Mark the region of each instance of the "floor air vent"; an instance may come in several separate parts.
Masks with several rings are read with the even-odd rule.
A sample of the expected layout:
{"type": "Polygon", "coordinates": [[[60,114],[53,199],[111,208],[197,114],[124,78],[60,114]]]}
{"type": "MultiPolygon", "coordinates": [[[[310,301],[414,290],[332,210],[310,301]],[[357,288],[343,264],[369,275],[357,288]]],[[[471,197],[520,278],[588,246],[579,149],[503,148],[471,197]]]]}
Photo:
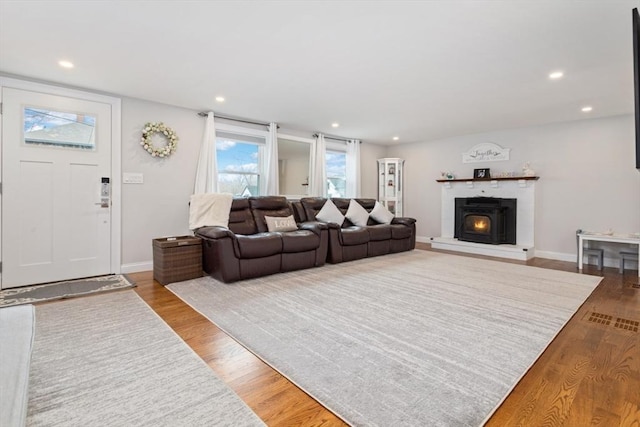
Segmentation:
{"type": "Polygon", "coordinates": [[[600,313],[595,312],[591,312],[588,318],[588,321],[591,322],[601,324],[606,326],[610,325],[613,318],[612,316],[600,313]]]}
{"type": "Polygon", "coordinates": [[[640,322],[621,318],[617,318],[613,327],[621,329],[636,332],[638,332],[640,327],[640,322]]]}

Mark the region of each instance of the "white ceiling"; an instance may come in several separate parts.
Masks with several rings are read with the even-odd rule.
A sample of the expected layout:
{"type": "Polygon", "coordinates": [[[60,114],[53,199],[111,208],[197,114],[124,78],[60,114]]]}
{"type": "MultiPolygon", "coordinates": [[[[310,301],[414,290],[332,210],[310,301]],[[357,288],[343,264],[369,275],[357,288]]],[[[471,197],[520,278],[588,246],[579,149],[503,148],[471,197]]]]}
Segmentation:
{"type": "Polygon", "coordinates": [[[633,69],[631,35],[631,9],[640,6],[639,0],[347,1],[0,1],[0,72],[201,110],[269,122],[276,121],[283,128],[317,131],[382,144],[396,144],[390,138],[400,136],[400,143],[431,140],[451,136],[633,112],[633,69]],[[553,70],[564,70],[565,78],[551,82],[547,76],[553,70]],[[75,68],[67,71],[56,64],[61,58],[74,62],[75,68]],[[579,110],[584,104],[594,106],[589,116],[579,110]],[[222,105],[213,99],[220,94],[227,99],[222,105]],[[335,121],[342,125],[335,130],[330,124],[335,121]]]}

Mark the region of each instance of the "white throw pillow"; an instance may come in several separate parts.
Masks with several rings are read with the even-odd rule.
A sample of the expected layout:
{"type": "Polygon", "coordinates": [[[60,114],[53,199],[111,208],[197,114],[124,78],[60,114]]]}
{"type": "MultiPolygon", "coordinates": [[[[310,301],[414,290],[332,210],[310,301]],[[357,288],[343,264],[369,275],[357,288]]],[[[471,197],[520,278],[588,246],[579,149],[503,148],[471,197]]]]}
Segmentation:
{"type": "Polygon", "coordinates": [[[341,212],[329,198],[324,205],[316,215],[316,220],[327,223],[336,223],[341,226],[344,221],[344,216],[341,212]]]}
{"type": "Polygon", "coordinates": [[[345,215],[347,219],[357,226],[366,226],[369,218],[369,214],[366,209],[361,206],[358,202],[352,199],[349,204],[349,207],[345,215]]]}
{"type": "Polygon", "coordinates": [[[278,232],[293,231],[299,229],[292,215],[286,217],[275,217],[265,216],[265,221],[267,225],[269,232],[278,232]]]}
{"type": "Polygon", "coordinates": [[[390,212],[377,200],[370,214],[371,218],[377,222],[383,224],[390,224],[395,215],[390,212]]]}

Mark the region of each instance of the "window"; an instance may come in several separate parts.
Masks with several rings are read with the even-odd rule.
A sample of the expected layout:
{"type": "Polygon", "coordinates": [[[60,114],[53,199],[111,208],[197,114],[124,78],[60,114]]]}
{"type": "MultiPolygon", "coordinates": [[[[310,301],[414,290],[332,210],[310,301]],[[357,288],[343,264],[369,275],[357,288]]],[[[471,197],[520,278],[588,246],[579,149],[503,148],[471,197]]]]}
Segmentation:
{"type": "Polygon", "coordinates": [[[326,165],[327,187],[327,193],[328,197],[346,197],[346,153],[343,151],[334,151],[327,148],[326,153],[326,165]]]}
{"type": "Polygon", "coordinates": [[[263,173],[263,155],[264,139],[259,137],[217,131],[216,136],[216,149],[218,176],[218,186],[220,192],[226,192],[240,197],[260,195],[260,184],[263,173]]]}
{"type": "Polygon", "coordinates": [[[96,117],[91,115],[56,111],[31,107],[24,107],[24,143],[30,145],[42,145],[91,150],[95,150],[95,137],[96,117]]]}

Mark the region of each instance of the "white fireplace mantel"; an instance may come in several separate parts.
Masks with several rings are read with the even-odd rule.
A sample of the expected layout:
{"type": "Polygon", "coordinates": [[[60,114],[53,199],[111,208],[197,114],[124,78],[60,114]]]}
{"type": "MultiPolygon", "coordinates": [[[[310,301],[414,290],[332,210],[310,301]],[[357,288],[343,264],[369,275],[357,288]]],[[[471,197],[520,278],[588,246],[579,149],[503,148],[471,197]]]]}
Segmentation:
{"type": "Polygon", "coordinates": [[[488,180],[437,180],[443,183],[441,202],[441,236],[432,238],[432,247],[443,249],[523,260],[532,258],[535,253],[534,229],[535,197],[535,182],[539,177],[527,177],[525,178],[516,178],[488,180]],[[455,212],[455,198],[465,197],[486,197],[513,198],[517,199],[516,236],[516,245],[495,245],[465,242],[460,242],[454,238],[455,212]]]}

